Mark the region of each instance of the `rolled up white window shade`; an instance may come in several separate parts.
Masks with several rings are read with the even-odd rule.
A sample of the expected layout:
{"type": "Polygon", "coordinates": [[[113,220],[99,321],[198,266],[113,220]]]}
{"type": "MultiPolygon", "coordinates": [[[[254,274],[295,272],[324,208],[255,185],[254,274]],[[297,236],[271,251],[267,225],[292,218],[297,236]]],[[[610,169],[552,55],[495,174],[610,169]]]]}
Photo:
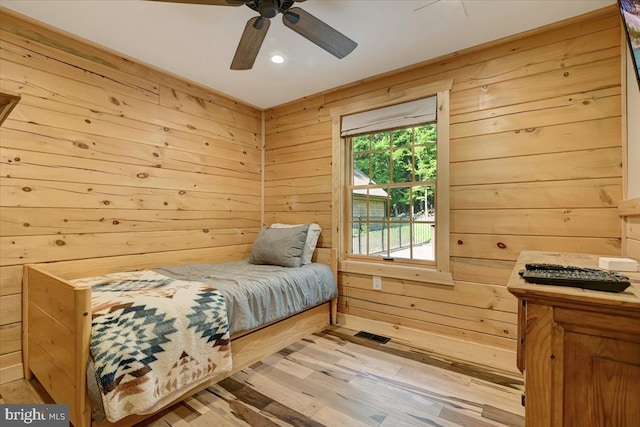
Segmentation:
{"type": "Polygon", "coordinates": [[[387,107],[367,111],[342,117],[342,123],[341,136],[344,137],[359,134],[373,132],[386,129],[408,127],[416,124],[434,122],[437,117],[437,96],[431,97],[394,105],[387,107]]]}

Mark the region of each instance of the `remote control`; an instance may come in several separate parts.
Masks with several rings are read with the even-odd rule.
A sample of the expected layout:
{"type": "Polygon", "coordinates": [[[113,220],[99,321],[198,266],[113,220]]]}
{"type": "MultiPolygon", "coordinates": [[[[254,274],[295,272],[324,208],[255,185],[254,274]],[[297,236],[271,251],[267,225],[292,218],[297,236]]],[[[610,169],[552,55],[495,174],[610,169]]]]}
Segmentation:
{"type": "Polygon", "coordinates": [[[563,286],[576,287],[593,290],[611,292],[621,292],[630,286],[629,278],[618,274],[601,270],[591,269],[585,269],[577,267],[567,266],[561,266],[553,264],[527,264],[527,269],[519,272],[520,276],[526,281],[530,283],[563,286]]]}
{"type": "Polygon", "coordinates": [[[553,264],[547,263],[529,263],[525,265],[526,270],[534,270],[557,271],[566,271],[570,270],[575,271],[581,271],[590,272],[601,271],[596,269],[580,267],[568,265],[553,264]]]}
{"type": "Polygon", "coordinates": [[[526,270],[565,270],[569,269],[573,270],[577,270],[581,269],[579,267],[548,263],[526,263],[525,266],[526,270]]]}

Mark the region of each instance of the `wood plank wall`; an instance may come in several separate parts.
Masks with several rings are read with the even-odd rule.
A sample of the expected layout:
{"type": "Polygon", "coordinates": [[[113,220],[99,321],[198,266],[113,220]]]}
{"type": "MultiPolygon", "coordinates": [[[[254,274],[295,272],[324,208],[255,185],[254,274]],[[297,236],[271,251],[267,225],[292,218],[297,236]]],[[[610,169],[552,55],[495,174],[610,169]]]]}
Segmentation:
{"type": "Polygon", "coordinates": [[[620,216],[623,218],[626,239],[623,243],[624,251],[623,255],[630,258],[640,261],[640,198],[635,198],[633,199],[627,199],[620,202],[618,207],[620,216]]]}
{"type": "Polygon", "coordinates": [[[27,263],[229,246],[240,255],[247,253],[261,225],[262,112],[258,110],[183,80],[20,19],[4,9],[0,14],[0,89],[21,94],[23,98],[0,129],[0,308],[0,383],[21,377],[21,289],[22,265],[27,263]]]}
{"type": "Polygon", "coordinates": [[[513,351],[516,337],[516,303],[504,288],[519,252],[525,249],[621,255],[621,224],[616,207],[622,196],[621,141],[621,36],[618,13],[612,7],[565,23],[421,65],[270,109],[266,112],[265,217],[267,222],[318,222],[324,230],[319,244],[331,247],[331,130],[330,108],[333,104],[375,93],[454,77],[451,99],[451,213],[451,264],[455,285],[452,290],[409,281],[383,278],[382,291],[373,291],[371,275],[340,273],[340,313],[393,324],[395,329],[410,328],[513,351]]]}

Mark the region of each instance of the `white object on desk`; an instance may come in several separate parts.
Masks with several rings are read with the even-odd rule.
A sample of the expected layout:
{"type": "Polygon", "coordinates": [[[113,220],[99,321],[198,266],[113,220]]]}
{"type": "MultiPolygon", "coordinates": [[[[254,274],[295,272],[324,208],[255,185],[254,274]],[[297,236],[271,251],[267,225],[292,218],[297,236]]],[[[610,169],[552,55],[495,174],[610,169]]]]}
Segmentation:
{"type": "Polygon", "coordinates": [[[599,267],[603,269],[625,272],[636,272],[638,267],[638,263],[634,260],[627,258],[601,257],[599,259],[599,267]]]}

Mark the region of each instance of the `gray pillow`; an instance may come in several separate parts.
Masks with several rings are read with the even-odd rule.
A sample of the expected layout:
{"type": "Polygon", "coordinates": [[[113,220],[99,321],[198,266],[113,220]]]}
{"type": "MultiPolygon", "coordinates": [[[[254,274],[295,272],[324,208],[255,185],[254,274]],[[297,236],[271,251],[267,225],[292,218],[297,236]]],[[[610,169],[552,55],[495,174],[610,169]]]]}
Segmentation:
{"type": "Polygon", "coordinates": [[[302,262],[302,254],[306,241],[309,225],[307,224],[301,226],[288,228],[268,228],[264,225],[253,245],[249,262],[253,264],[267,264],[288,267],[300,267],[302,262]]]}

